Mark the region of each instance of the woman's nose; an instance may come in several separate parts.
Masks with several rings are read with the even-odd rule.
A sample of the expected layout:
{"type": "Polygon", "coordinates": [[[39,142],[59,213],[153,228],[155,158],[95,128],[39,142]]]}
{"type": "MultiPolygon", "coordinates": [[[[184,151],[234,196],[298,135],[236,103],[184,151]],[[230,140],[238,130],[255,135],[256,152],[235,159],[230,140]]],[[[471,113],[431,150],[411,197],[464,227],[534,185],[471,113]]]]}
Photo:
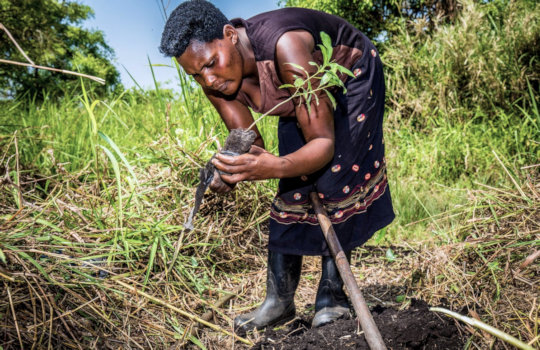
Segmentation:
{"type": "Polygon", "coordinates": [[[206,87],[211,88],[216,80],[216,79],[215,75],[211,74],[209,74],[205,76],[205,81],[206,87]]]}

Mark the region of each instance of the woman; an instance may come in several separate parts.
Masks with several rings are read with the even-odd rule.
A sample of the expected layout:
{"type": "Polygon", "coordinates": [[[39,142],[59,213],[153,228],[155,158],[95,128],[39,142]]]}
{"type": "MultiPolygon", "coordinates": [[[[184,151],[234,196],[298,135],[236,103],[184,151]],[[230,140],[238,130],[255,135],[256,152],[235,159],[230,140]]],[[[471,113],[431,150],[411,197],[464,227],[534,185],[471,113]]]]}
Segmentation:
{"type": "Polygon", "coordinates": [[[184,70],[199,83],[229,129],[247,128],[254,122],[250,109],[263,113],[290,97],[294,90],[279,89],[282,84],[293,84],[298,76],[306,76],[295,64],[313,74],[315,67],[308,62],[322,62],[320,31],[327,33],[332,41],[334,60],[352,71],[356,77],[343,77],[348,92],[335,91],[336,110],[324,94],[319,95],[320,103],[309,108],[297,101],[290,101],[271,112],[280,117],[278,131],[279,157],[264,150],[264,143],[257,128],[253,127],[257,137],[249,153],[234,157],[220,154],[213,161],[216,168],[232,175],[215,176],[210,188],[217,192],[228,192],[239,181],[280,178],[278,192],[272,204],[268,250],[267,296],[261,306],[252,312],[235,318],[235,329],[243,331],[262,328],[290,319],[295,316],[294,295],[299,280],[303,255],[322,255],[322,276],[318,288],[312,325],[316,327],[349,315],[350,306],[343,290],[343,284],[309,202],[309,192],[317,191],[330,216],[341,244],[350,257],[351,250],[361,245],[377,231],[390,223],[394,217],[386,176],[382,128],[385,89],[381,62],[374,46],[363,34],[341,18],[313,10],[294,8],[287,8],[260,14],[248,20],[238,19],[229,20],[208,1],[194,0],[181,3],[169,17],[163,33],[160,49],[166,55],[175,57],[184,70]]]}

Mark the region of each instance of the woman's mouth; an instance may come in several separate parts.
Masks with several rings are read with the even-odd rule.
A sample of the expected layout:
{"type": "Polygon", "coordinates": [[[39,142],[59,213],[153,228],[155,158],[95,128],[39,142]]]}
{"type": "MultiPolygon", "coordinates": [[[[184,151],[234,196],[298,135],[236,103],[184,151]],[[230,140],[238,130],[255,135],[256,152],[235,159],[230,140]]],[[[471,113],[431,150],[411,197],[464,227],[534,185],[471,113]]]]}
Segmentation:
{"type": "Polygon", "coordinates": [[[227,82],[225,82],[221,84],[217,86],[216,86],[215,90],[219,91],[220,92],[224,92],[222,91],[226,90],[227,86],[227,82]]]}

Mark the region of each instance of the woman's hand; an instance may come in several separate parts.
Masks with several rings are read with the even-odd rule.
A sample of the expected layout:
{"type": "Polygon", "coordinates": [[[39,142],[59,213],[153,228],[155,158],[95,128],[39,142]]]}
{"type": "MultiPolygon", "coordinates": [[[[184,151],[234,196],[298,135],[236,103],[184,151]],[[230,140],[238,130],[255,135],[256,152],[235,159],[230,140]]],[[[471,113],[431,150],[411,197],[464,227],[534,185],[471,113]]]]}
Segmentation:
{"type": "Polygon", "coordinates": [[[212,162],[216,168],[232,175],[221,175],[221,177],[226,183],[235,184],[241,181],[250,180],[260,180],[279,177],[280,158],[275,156],[258,146],[253,145],[248,153],[237,156],[229,156],[218,153],[212,162]]]}
{"type": "Polygon", "coordinates": [[[212,192],[219,193],[221,194],[229,192],[233,190],[235,186],[235,184],[230,184],[223,181],[218,171],[214,170],[213,178],[209,186],[212,192]]]}

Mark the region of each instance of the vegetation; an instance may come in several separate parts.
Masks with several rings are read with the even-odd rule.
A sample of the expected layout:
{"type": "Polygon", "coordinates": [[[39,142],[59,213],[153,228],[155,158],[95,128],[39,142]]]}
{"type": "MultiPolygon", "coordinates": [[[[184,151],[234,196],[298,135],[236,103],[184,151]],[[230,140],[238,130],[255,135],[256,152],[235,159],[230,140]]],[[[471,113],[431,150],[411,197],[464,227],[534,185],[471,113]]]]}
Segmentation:
{"type": "MultiPolygon", "coordinates": [[[[82,81],[59,102],[48,99],[38,103],[27,93],[16,99],[0,101],[0,284],[1,341],[3,349],[35,347],[117,348],[119,344],[140,348],[168,348],[188,343],[197,348],[231,348],[234,338],[228,334],[232,316],[252,307],[263,291],[266,220],[276,181],[240,184],[234,192],[223,197],[208,193],[191,233],[182,229],[192,202],[198,171],[226,138],[227,130],[201,91],[178,69],[181,92],[127,90],[117,96],[101,96],[82,81]],[[195,329],[205,311],[213,310],[214,331],[195,329]],[[235,296],[230,307],[221,309],[212,305],[225,294],[235,296]]],[[[454,24],[439,22],[427,33],[420,19],[412,23],[401,22],[396,34],[383,45],[388,87],[386,145],[390,186],[398,219],[354,254],[362,267],[353,269],[363,285],[400,283],[408,288],[399,302],[404,307],[413,296],[437,305],[444,297],[453,310],[459,310],[492,325],[533,346],[539,347],[537,299],[538,265],[531,262],[539,243],[539,183],[540,136],[538,46],[540,6],[527,1],[476,3],[462,1],[454,24]]],[[[298,300],[301,306],[312,303],[318,261],[308,258],[298,300]]],[[[276,118],[263,118],[258,124],[268,150],[277,153],[276,118]]],[[[494,338],[472,331],[468,345],[469,349],[503,346],[494,338]]]]}
{"type": "MultiPolygon", "coordinates": [[[[102,94],[120,88],[120,76],[111,61],[114,57],[114,51],[106,44],[102,31],[85,30],[80,27],[81,23],[93,15],[92,9],[88,6],[72,1],[46,0],[41,1],[23,0],[0,0],[0,21],[10,32],[31,60],[39,65],[84,73],[101,77],[109,83],[106,87],[95,84],[96,91],[102,94]]],[[[26,94],[39,100],[61,96],[65,93],[72,94],[79,90],[78,79],[72,76],[2,63],[2,74],[0,74],[0,98],[11,98],[26,94]]],[[[0,58],[13,61],[28,62],[4,32],[0,31],[0,58]]]]}
{"type": "Polygon", "coordinates": [[[382,0],[282,0],[278,2],[288,7],[301,7],[314,9],[337,15],[345,19],[371,38],[382,42],[401,30],[408,20],[424,19],[426,25],[425,29],[432,30],[440,21],[448,22],[452,21],[458,12],[459,2],[455,0],[414,0],[410,1],[382,0]]]}

